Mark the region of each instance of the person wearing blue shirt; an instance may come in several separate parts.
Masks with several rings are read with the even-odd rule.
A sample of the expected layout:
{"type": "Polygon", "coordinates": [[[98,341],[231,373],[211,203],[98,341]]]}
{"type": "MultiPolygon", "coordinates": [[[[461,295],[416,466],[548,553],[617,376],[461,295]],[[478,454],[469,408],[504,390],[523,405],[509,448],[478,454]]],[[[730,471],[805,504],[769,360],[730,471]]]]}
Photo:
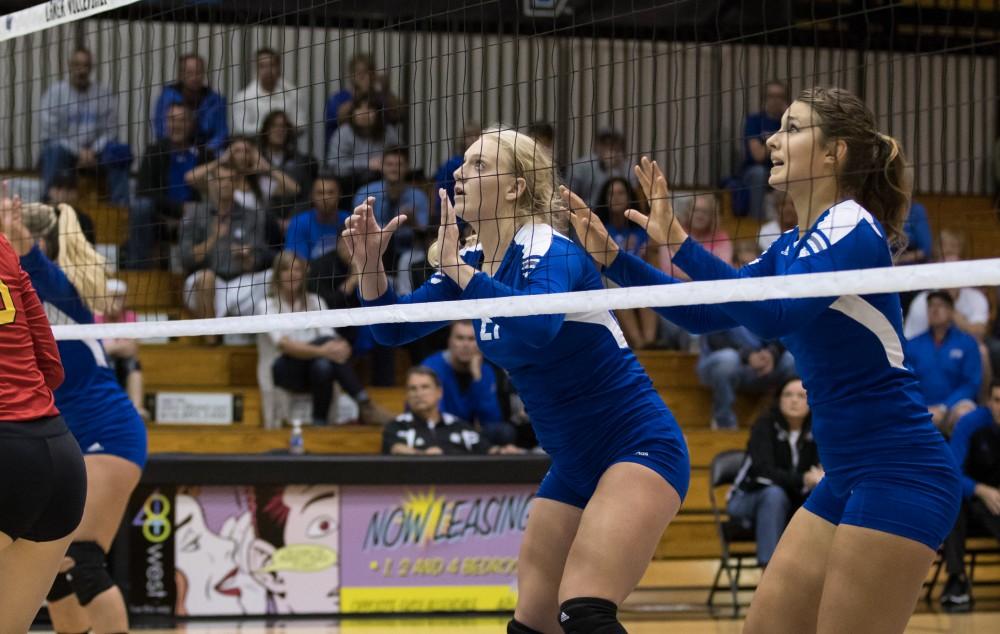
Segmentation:
{"type": "Polygon", "coordinates": [[[385,254],[387,267],[394,270],[399,268],[397,258],[413,246],[415,239],[414,228],[426,228],[430,222],[430,205],[427,196],[422,189],[406,183],[405,178],[409,170],[408,149],[400,146],[386,148],[383,155],[382,166],[383,179],[366,184],[356,191],[353,201],[354,207],[361,206],[369,197],[374,200],[373,205],[376,221],[383,225],[389,222],[392,218],[403,216],[407,217],[407,225],[396,231],[391,244],[385,254]]]}
{"type": "Polygon", "coordinates": [[[313,207],[294,216],[291,220],[286,231],[285,248],[295,253],[304,260],[311,261],[322,257],[336,250],[340,232],[343,230],[345,219],[350,216],[350,212],[340,210],[341,192],[339,181],[330,174],[321,173],[314,182],[312,192],[313,207]]]}
{"type": "MultiPolygon", "coordinates": [[[[904,354],[900,301],[896,293],[735,302],[694,307],[702,313],[697,332],[717,331],[722,323],[742,324],[764,339],[778,338],[793,355],[813,412],[813,431],[826,475],[790,523],[755,594],[745,623],[744,633],[816,631],[903,633],[937,549],[950,531],[959,510],[961,494],[958,469],[944,438],[934,425],[917,380],[904,354]]],[[[887,267],[892,265],[892,245],[898,243],[909,202],[906,159],[897,141],[877,131],[873,113],[856,95],[839,88],[816,87],[803,91],[784,114],[781,130],[767,140],[773,164],[768,184],[794,197],[798,228],[781,235],[762,256],[737,271],[691,240],[674,215],[666,181],[658,166],[644,158],[637,171],[652,208],[649,217],[631,210],[628,217],[647,229],[652,241],[678,246],[673,261],[696,281],[742,279],[887,267]]],[[[629,254],[606,249],[608,234],[579,198],[568,194],[575,229],[610,278],[621,285],[673,284],[677,281],[629,254]]],[[[668,320],[676,309],[660,310],[668,320]]]]}
{"type": "Polygon", "coordinates": [[[912,201],[904,227],[907,238],[907,244],[905,250],[896,257],[896,264],[916,264],[928,262],[933,252],[933,245],[932,236],[926,209],[920,202],[912,201]]]}
{"type": "MultiPolygon", "coordinates": [[[[625,632],[617,618],[617,608],[641,578],[666,527],[677,512],[688,487],[690,465],[681,430],[628,346],[617,323],[609,311],[504,318],[480,318],[472,322],[483,357],[507,371],[525,406],[540,443],[553,461],[533,503],[518,562],[518,600],[508,632],[625,632]]],[[[446,300],[509,297],[603,288],[600,275],[585,252],[555,227],[565,224],[565,209],[554,189],[557,179],[551,155],[527,136],[508,128],[489,129],[465,152],[465,161],[455,174],[455,206],[441,190],[442,216],[436,252],[440,270],[409,296],[398,297],[387,281],[382,254],[390,237],[406,218],[392,217],[383,228],[376,219],[371,197],[348,219],[344,237],[360,280],[359,292],[365,305],[403,305],[446,300]],[[478,237],[477,245],[460,250],[457,216],[470,223],[478,237]]],[[[444,327],[447,321],[373,325],[372,332],[382,345],[399,345],[444,327]]]]}
{"type": "MultiPolygon", "coordinates": [[[[105,559],[120,525],[128,501],[139,480],[147,455],[147,436],[144,422],[117,379],[99,340],[65,340],[57,342],[66,377],[55,391],[55,402],[84,455],[88,487],[83,519],[66,554],[74,562],[69,569],[57,575],[46,600],[55,631],[89,630],[92,623],[101,625],[104,631],[128,632],[128,616],[122,596],[109,573],[105,559]]],[[[54,325],[94,323],[94,310],[103,310],[108,299],[103,257],[94,251],[81,232],[76,213],[69,205],[60,205],[58,210],[46,205],[24,205],[22,219],[14,223],[9,237],[20,255],[21,267],[27,272],[54,325]]]]}
{"type": "Polygon", "coordinates": [[[152,118],[153,131],[155,140],[161,140],[167,137],[167,117],[170,106],[179,103],[184,103],[194,112],[196,127],[195,139],[197,144],[205,146],[216,155],[220,155],[225,149],[229,134],[226,112],[225,98],[205,85],[205,61],[195,54],[186,54],[181,56],[178,63],[178,81],[165,85],[161,94],[155,103],[152,118]]]}
{"type": "MultiPolygon", "coordinates": [[[[739,178],[744,191],[739,198],[745,201],[745,211],[742,215],[748,215],[760,221],[765,220],[764,199],[769,190],[768,181],[771,164],[766,143],[769,136],[777,132],[780,127],[782,114],[788,106],[788,90],[784,83],[772,80],[766,83],[764,106],[762,111],[750,114],[745,118],[743,134],[743,144],[744,160],[739,178]]],[[[744,211],[740,205],[735,205],[734,212],[744,211]]]]}
{"type": "Polygon", "coordinates": [[[950,443],[956,461],[962,468],[963,509],[955,526],[944,545],[944,556],[948,578],[940,599],[942,606],[947,610],[967,610],[971,604],[971,587],[965,571],[965,543],[970,527],[982,529],[1000,540],[1000,380],[996,380],[990,385],[988,406],[975,409],[961,418],[955,426],[950,443]]]}
{"type": "Polygon", "coordinates": [[[478,423],[492,444],[503,445],[513,443],[516,433],[512,425],[503,420],[498,399],[496,375],[492,366],[484,361],[476,343],[476,334],[471,321],[461,320],[452,324],[446,350],[435,353],[423,360],[420,364],[433,370],[441,381],[443,390],[442,410],[470,423],[478,423]]]}
{"type": "Polygon", "coordinates": [[[954,300],[948,291],[932,291],[927,296],[928,331],[908,341],[906,345],[906,355],[920,383],[922,394],[937,427],[947,434],[959,418],[976,408],[976,400],[982,380],[982,363],[977,341],[970,335],[960,330],[954,323],[954,300]]]}

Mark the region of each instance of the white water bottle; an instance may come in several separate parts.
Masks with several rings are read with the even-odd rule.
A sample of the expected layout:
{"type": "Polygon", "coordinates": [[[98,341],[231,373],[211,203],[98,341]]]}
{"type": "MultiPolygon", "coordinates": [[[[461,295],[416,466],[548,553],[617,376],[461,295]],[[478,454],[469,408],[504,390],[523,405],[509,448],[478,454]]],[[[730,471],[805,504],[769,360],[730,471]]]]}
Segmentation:
{"type": "Polygon", "coordinates": [[[289,452],[293,455],[300,455],[304,454],[304,440],[302,430],[302,421],[295,418],[292,422],[292,429],[289,442],[289,452]]]}

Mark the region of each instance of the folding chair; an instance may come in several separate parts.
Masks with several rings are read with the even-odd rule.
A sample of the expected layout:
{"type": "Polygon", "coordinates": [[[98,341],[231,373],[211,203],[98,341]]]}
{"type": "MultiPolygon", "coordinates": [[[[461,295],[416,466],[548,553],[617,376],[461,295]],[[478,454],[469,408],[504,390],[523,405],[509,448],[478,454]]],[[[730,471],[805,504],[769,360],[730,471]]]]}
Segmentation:
{"type": "Polygon", "coordinates": [[[724,501],[721,508],[716,493],[717,488],[732,485],[746,456],[746,452],[738,450],[729,450],[716,454],[711,463],[709,473],[709,496],[715,525],[720,539],[721,553],[719,565],[706,603],[711,609],[716,591],[727,588],[719,583],[723,573],[727,575],[728,587],[732,596],[733,615],[738,615],[740,605],[738,599],[741,572],[746,568],[757,568],[754,530],[745,528],[740,522],[730,519],[726,513],[724,501]],[[745,564],[746,559],[753,563],[745,564]]]}

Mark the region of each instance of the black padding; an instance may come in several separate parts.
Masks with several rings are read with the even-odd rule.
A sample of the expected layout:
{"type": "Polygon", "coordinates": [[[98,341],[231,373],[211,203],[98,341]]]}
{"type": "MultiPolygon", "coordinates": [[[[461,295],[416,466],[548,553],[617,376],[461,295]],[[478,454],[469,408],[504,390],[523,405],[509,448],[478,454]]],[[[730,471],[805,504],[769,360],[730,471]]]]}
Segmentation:
{"type": "Polygon", "coordinates": [[[609,600],[591,597],[581,597],[564,601],[560,607],[560,624],[566,634],[628,634],[617,618],[617,606],[609,600]]]}
{"type": "Polygon", "coordinates": [[[61,600],[73,594],[74,591],[67,577],[67,573],[57,573],[49,592],[46,597],[47,601],[52,602],[61,600]]]}
{"type": "Polygon", "coordinates": [[[507,634],[543,634],[542,632],[531,628],[521,623],[515,619],[511,619],[508,623],[507,628],[507,634]]]}
{"type": "Polygon", "coordinates": [[[70,584],[81,606],[87,606],[94,598],[115,585],[107,569],[105,551],[95,542],[72,542],[68,549],[67,556],[73,559],[74,565],[66,574],[70,584]]]}

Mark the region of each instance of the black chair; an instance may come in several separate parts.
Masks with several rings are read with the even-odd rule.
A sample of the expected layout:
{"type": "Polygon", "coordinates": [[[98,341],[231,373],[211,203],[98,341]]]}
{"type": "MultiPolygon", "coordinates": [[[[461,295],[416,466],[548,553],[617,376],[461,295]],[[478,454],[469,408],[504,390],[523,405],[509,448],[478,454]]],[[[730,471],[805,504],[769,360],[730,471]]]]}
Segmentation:
{"type": "Polygon", "coordinates": [[[757,568],[754,530],[745,528],[740,522],[730,519],[726,513],[724,498],[720,507],[716,494],[718,488],[733,484],[747,453],[739,450],[729,450],[717,454],[711,462],[709,472],[709,495],[714,521],[720,540],[721,553],[719,567],[714,578],[706,604],[711,608],[716,592],[727,587],[719,584],[722,574],[726,574],[731,595],[734,615],[738,615],[740,605],[738,598],[741,572],[746,568],[757,568]]]}

